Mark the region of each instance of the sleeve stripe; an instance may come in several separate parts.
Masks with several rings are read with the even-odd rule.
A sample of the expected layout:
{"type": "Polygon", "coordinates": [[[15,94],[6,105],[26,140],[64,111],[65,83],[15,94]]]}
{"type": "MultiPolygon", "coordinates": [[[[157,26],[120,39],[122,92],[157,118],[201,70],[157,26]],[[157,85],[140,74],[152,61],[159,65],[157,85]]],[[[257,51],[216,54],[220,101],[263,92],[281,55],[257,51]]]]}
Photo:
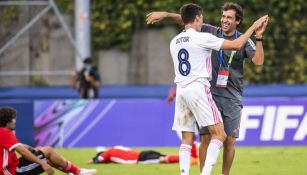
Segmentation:
{"type": "Polygon", "coordinates": [[[18,143],[14,144],[14,145],[10,147],[9,151],[11,151],[15,148],[20,145],[23,145],[21,143],[18,143]]]}
{"type": "Polygon", "coordinates": [[[248,39],[248,42],[254,50],[256,50],[256,46],[255,45],[251,39],[248,39]]]}

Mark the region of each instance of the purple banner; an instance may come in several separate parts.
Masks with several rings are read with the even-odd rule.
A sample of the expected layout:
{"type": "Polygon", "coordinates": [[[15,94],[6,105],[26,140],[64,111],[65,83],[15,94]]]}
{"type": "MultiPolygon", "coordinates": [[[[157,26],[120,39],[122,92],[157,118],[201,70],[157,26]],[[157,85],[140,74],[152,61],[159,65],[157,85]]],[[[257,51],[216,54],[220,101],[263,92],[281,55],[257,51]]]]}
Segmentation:
{"type": "Polygon", "coordinates": [[[173,107],[166,104],[165,100],[158,100],[138,99],[122,100],[68,100],[35,101],[35,121],[34,125],[35,129],[35,144],[40,145],[60,146],[69,147],[92,147],[101,145],[106,146],[122,145],[129,146],[171,146],[178,145],[180,142],[175,132],[171,131],[173,116],[173,107]]]}
{"type": "MultiPolygon", "coordinates": [[[[170,105],[166,104],[165,99],[114,99],[112,100],[38,100],[34,103],[35,120],[34,124],[35,130],[35,141],[36,145],[44,146],[81,147],[112,146],[116,145],[133,146],[177,146],[181,143],[177,133],[171,130],[173,120],[174,108],[174,104],[170,105]]],[[[307,99],[276,99],[254,98],[244,100],[244,107],[241,120],[240,137],[238,140],[238,145],[250,146],[261,145],[307,145],[307,99]]]]}
{"type": "Polygon", "coordinates": [[[243,145],[307,145],[307,99],[276,98],[275,99],[269,98],[255,98],[251,99],[246,99],[244,102],[244,107],[242,113],[240,131],[240,136],[238,144],[243,145]]]}

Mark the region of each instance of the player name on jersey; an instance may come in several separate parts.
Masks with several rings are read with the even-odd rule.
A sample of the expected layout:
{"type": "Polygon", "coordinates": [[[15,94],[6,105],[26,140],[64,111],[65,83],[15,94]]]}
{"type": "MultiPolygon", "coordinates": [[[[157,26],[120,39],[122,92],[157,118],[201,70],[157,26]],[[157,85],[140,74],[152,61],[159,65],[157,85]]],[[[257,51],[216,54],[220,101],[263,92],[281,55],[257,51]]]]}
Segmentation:
{"type": "Polygon", "coordinates": [[[179,44],[183,42],[189,42],[189,37],[181,37],[176,40],[176,44],[179,44]]]}

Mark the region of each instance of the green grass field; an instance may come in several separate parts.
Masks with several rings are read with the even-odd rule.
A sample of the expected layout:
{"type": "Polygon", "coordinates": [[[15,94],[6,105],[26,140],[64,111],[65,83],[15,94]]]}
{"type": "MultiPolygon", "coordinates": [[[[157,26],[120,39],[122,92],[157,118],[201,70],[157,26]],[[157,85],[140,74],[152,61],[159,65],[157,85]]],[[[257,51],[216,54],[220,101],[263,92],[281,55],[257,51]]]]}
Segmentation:
{"type": "MultiPolygon", "coordinates": [[[[236,175],[307,175],[307,147],[238,147],[236,153],[236,157],[233,164],[231,174],[236,175]]],[[[143,165],[130,165],[108,164],[89,165],[84,163],[95,154],[95,149],[57,149],[59,153],[79,166],[86,168],[96,168],[98,171],[97,175],[179,175],[179,164],[165,164],[143,165]]],[[[159,151],[163,153],[170,153],[177,154],[178,148],[138,148],[135,150],[146,150],[151,149],[159,151]]],[[[221,169],[222,161],[221,155],[212,173],[214,175],[221,175],[221,169]]],[[[192,166],[190,175],[199,175],[199,170],[198,166],[192,166]]],[[[57,170],[56,174],[64,174],[58,171],[57,170]]]]}

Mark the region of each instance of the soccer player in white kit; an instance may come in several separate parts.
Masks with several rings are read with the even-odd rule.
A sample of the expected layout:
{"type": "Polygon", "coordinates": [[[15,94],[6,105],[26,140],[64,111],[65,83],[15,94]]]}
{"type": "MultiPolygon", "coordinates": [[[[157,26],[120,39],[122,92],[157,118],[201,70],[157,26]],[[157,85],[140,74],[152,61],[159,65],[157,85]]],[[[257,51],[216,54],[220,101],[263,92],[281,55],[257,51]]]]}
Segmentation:
{"type": "Polygon", "coordinates": [[[238,39],[231,41],[220,38],[208,33],[200,33],[203,22],[202,8],[195,4],[185,4],[180,8],[181,17],[185,27],[184,31],[173,38],[170,44],[170,50],[174,65],[175,75],[175,82],[177,85],[177,91],[173,129],[182,132],[182,143],[179,150],[180,168],[181,175],[189,175],[190,163],[191,146],[193,142],[194,133],[197,127],[197,123],[201,127],[207,126],[212,136],[207,152],[206,160],[201,175],[206,175],[210,174],[213,166],[216,162],[221,148],[226,137],[226,134],[224,130],[221,116],[212,98],[210,90],[211,68],[212,70],[211,59],[211,53],[212,49],[218,50],[222,49],[224,50],[231,49],[239,50],[253,33],[255,29],[261,27],[268,17],[267,15],[259,19],[242,35],[238,39]]]}

